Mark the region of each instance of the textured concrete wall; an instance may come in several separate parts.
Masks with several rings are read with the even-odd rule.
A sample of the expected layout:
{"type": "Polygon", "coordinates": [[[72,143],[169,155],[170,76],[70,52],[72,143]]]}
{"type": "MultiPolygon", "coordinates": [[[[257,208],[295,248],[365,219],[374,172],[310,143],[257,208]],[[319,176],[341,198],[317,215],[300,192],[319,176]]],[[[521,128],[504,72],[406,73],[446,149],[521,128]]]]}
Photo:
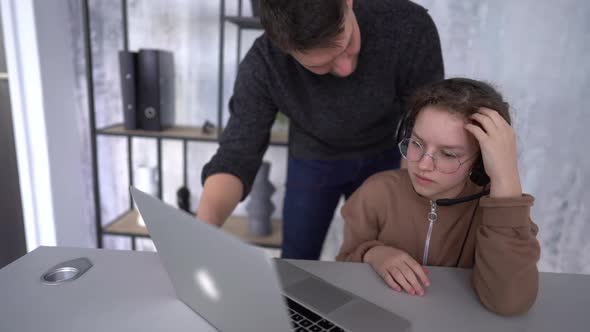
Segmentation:
{"type": "Polygon", "coordinates": [[[521,0],[517,1],[450,1],[418,1],[429,10],[439,29],[448,77],[460,75],[487,80],[497,85],[511,104],[515,127],[518,135],[520,172],[524,190],[534,195],[536,200],[532,215],[540,230],[539,238],[542,245],[541,269],[547,271],[562,271],[590,273],[590,243],[587,239],[590,235],[590,162],[584,142],[590,120],[586,105],[586,96],[590,89],[590,20],[590,3],[582,0],[554,1],[521,0]]]}
{"type": "MultiPolygon", "coordinates": [[[[518,1],[420,0],[420,4],[428,8],[438,27],[442,43],[447,76],[466,76],[491,82],[499,88],[513,107],[514,125],[518,134],[520,171],[524,189],[537,197],[532,219],[542,228],[539,235],[543,251],[540,268],[545,271],[590,273],[590,242],[585,239],[590,236],[589,185],[590,161],[584,144],[586,127],[590,124],[590,112],[586,111],[585,95],[590,85],[590,22],[590,3],[582,0],[550,1],[522,0],[518,1]]],[[[217,93],[218,21],[219,1],[136,1],[129,1],[130,48],[157,47],[174,51],[177,65],[177,123],[199,125],[205,120],[216,121],[217,93]]],[[[103,125],[121,121],[119,84],[116,51],[122,47],[121,22],[119,0],[93,0],[91,4],[97,123],[103,125]]],[[[125,139],[116,138],[100,138],[99,145],[102,209],[105,220],[115,217],[128,207],[125,139]]],[[[164,200],[173,203],[175,190],[182,182],[182,156],[181,143],[170,141],[164,143],[164,200]]],[[[189,146],[189,182],[197,197],[200,193],[200,170],[216,149],[216,144],[192,142],[189,146]]],[[[286,148],[270,148],[265,158],[272,162],[271,180],[279,190],[273,197],[279,217],[284,192],[286,148]]],[[[236,67],[236,29],[227,24],[224,105],[231,94],[236,67]]],[[[134,164],[156,164],[154,141],[134,138],[134,164]]],[[[70,0],[73,33],[76,37],[73,47],[78,59],[83,59],[78,1],[70,0]]],[[[341,240],[341,219],[337,217],[326,244],[324,258],[332,258],[341,240]]],[[[82,112],[86,113],[84,62],[76,63],[79,74],[79,89],[76,94],[82,112]]],[[[247,32],[243,39],[243,50],[247,49],[257,32],[247,32]]],[[[91,230],[93,211],[90,200],[88,206],[88,223],[91,230]]],[[[235,1],[228,1],[228,13],[236,13],[235,1]]],[[[126,242],[110,241],[112,247],[125,247],[126,242]]],[[[80,130],[88,132],[86,123],[80,123],[80,130]]],[[[83,166],[90,175],[90,162],[83,166]]],[[[236,213],[244,213],[243,204],[236,213]]],[[[84,185],[92,192],[89,182],[84,185]]]]}

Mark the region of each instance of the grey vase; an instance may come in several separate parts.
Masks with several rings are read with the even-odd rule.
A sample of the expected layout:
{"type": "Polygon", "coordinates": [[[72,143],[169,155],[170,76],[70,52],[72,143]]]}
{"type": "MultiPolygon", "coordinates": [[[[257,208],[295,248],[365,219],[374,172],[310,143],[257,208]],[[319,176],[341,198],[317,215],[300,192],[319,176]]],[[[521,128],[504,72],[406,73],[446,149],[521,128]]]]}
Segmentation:
{"type": "Polygon", "coordinates": [[[270,235],[272,231],[271,216],[275,209],[275,207],[271,199],[272,194],[277,190],[269,180],[270,166],[269,162],[264,161],[258,171],[249,196],[250,198],[245,210],[248,212],[249,221],[248,228],[250,235],[259,236],[265,236],[270,235]]]}

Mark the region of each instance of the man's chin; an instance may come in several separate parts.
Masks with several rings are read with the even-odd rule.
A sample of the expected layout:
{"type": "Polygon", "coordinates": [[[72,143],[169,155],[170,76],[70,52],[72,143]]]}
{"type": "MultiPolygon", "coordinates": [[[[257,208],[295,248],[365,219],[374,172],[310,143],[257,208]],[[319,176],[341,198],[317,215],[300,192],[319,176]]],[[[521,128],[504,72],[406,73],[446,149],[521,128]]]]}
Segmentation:
{"type": "Polygon", "coordinates": [[[349,73],[344,75],[342,74],[332,73],[334,72],[330,73],[331,75],[336,77],[339,78],[346,78],[353,74],[355,72],[353,71],[349,73]]]}
{"type": "Polygon", "coordinates": [[[357,64],[355,62],[354,68],[349,73],[343,74],[339,74],[334,72],[330,72],[330,74],[336,77],[341,78],[345,78],[350,76],[355,72],[357,68],[357,64]]]}

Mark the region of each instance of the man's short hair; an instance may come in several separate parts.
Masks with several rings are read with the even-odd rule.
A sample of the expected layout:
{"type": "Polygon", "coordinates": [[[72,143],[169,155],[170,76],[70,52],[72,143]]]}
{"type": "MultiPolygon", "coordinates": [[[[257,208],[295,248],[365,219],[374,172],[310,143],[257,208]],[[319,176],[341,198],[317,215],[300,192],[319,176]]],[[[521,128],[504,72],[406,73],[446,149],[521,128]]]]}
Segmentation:
{"type": "Polygon", "coordinates": [[[344,20],[347,7],[346,0],[261,0],[261,21],[266,33],[272,42],[285,52],[297,51],[303,53],[308,50],[320,48],[338,47],[336,38],[344,29],[344,20]]]}

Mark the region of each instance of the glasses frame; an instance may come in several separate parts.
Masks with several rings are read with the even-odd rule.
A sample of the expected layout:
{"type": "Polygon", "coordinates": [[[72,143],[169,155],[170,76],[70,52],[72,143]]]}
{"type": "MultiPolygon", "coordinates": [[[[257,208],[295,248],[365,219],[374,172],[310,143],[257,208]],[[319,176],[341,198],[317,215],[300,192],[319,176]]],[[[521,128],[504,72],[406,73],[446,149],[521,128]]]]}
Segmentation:
{"type": "MultiPolygon", "coordinates": [[[[400,153],[404,159],[408,160],[408,162],[420,162],[424,156],[429,156],[433,161],[434,169],[444,174],[451,174],[455,173],[466,163],[471,160],[475,157],[479,155],[479,152],[462,161],[456,156],[454,157],[457,159],[458,165],[454,171],[448,172],[442,170],[437,167],[437,157],[433,154],[427,153],[422,143],[412,138],[405,138],[398,143],[398,146],[400,153]],[[404,142],[410,143],[415,142],[419,147],[421,151],[421,154],[418,160],[412,161],[409,160],[406,155],[407,153],[407,148],[405,155],[402,148],[404,142]]],[[[409,144],[406,145],[409,147],[409,144]]]]}

